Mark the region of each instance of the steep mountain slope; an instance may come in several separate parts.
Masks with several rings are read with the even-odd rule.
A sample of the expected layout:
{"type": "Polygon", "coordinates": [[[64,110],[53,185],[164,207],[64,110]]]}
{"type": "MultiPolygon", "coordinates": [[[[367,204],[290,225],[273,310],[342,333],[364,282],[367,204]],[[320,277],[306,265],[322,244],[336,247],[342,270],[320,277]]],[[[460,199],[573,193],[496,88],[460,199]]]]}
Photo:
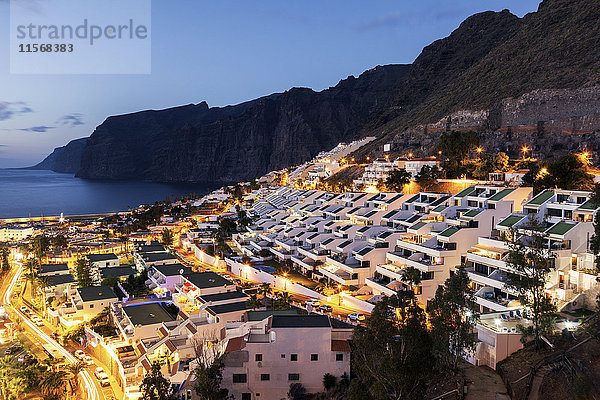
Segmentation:
{"type": "Polygon", "coordinates": [[[211,108],[205,103],[158,111],[147,111],[109,118],[94,131],[83,150],[80,169],[76,176],[88,178],[127,179],[146,179],[167,182],[232,182],[253,178],[266,172],[310,159],[320,151],[356,137],[366,123],[374,118],[392,100],[394,88],[408,70],[409,66],[393,65],[367,71],[357,78],[349,77],[334,87],[317,93],[309,89],[297,88],[237,105],[221,108],[211,108]]]}
{"type": "Polygon", "coordinates": [[[62,173],[76,173],[80,167],[82,153],[88,139],[89,138],[79,138],[71,141],[65,146],[55,148],[53,152],[49,155],[40,163],[29,169],[49,170],[62,173]]]}
{"type": "MultiPolygon", "coordinates": [[[[508,11],[479,13],[468,18],[450,35],[427,46],[412,65],[388,65],[367,71],[357,78],[350,77],[321,92],[298,88],[228,107],[210,109],[206,103],[158,111],[147,111],[109,118],[95,130],[83,148],[78,176],[89,178],[123,179],[128,178],[162,181],[231,182],[253,178],[271,170],[302,162],[340,142],[367,135],[379,136],[360,152],[380,153],[383,143],[393,143],[397,153],[412,151],[417,155],[430,155],[441,132],[450,129],[477,130],[489,151],[506,151],[514,155],[522,144],[528,144],[540,157],[551,157],[583,147],[600,152],[600,57],[600,0],[544,0],[537,11],[519,19],[508,11]]],[[[77,158],[61,152],[52,159],[57,166],[61,157],[77,158]]]]}

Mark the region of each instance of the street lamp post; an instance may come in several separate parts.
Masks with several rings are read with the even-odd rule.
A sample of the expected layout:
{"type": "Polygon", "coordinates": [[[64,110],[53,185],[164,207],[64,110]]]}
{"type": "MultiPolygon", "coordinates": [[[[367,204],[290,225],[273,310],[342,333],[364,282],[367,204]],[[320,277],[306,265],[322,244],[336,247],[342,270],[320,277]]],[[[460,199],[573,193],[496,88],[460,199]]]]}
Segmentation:
{"type": "Polygon", "coordinates": [[[338,291],[339,289],[338,298],[338,306],[341,306],[341,286],[342,285],[338,284],[338,291]]]}
{"type": "Polygon", "coordinates": [[[287,272],[284,272],[284,291],[287,291],[287,272]]]}

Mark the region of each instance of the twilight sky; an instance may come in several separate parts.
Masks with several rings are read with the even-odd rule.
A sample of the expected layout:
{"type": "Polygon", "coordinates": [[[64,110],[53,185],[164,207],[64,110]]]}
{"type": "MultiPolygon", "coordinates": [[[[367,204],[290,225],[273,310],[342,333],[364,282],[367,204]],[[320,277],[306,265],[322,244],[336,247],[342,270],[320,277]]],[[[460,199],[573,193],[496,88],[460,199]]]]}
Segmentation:
{"type": "MultiPolygon", "coordinates": [[[[39,162],[56,147],[66,144],[71,139],[87,136],[108,116],[146,109],[158,109],[205,101],[211,106],[224,106],[300,86],[321,90],[334,85],[343,78],[360,73],[377,65],[412,62],[424,46],[451,33],[467,17],[480,11],[508,9],[519,17],[536,10],[540,0],[422,0],[418,1],[392,0],[302,0],[248,0],[210,2],[202,0],[152,0],[152,74],[145,75],[11,75],[9,65],[9,29],[0,29],[0,82],[0,168],[27,166],[39,162]]],[[[0,0],[0,27],[9,27],[9,0],[0,0]]],[[[33,3],[44,0],[21,0],[33,3]]]]}

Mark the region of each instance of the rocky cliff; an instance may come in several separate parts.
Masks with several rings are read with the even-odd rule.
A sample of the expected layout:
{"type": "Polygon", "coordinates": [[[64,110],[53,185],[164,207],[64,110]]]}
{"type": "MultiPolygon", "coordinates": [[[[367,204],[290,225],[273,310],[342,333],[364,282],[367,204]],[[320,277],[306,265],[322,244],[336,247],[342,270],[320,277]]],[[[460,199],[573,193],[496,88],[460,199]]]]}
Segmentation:
{"type": "Polygon", "coordinates": [[[32,169],[49,170],[62,173],[76,173],[80,167],[82,153],[88,139],[89,138],[81,138],[70,141],[67,145],[55,148],[53,152],[49,155],[40,163],[30,168],[32,169]]]}
{"type": "MultiPolygon", "coordinates": [[[[537,11],[519,19],[508,11],[481,13],[468,18],[450,35],[427,46],[412,65],[389,65],[372,69],[355,78],[350,77],[321,92],[299,87],[234,106],[210,108],[204,103],[157,111],[147,111],[109,118],[94,131],[83,147],[78,177],[121,179],[127,178],[185,182],[231,182],[253,178],[271,170],[302,162],[340,142],[368,134],[379,138],[360,151],[374,153],[380,151],[383,143],[394,143],[398,153],[410,151],[429,156],[441,132],[450,129],[475,129],[489,148],[518,153],[519,145],[526,143],[542,156],[549,157],[584,146],[592,149],[596,147],[600,108],[600,43],[600,2],[596,0],[544,0],[537,11]]],[[[60,151],[44,166],[77,164],[60,161],[61,157],[76,159],[76,155],[60,151]]]]}

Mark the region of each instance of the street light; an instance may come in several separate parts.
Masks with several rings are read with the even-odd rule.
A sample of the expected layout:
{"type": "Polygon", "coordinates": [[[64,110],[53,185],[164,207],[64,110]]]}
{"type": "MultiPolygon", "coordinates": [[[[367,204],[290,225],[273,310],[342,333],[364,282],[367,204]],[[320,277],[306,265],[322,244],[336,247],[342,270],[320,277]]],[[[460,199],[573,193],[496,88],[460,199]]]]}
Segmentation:
{"type": "Polygon", "coordinates": [[[523,158],[525,158],[525,156],[529,150],[530,149],[526,146],[523,146],[521,150],[523,154],[523,158]]]}
{"type": "Polygon", "coordinates": [[[287,272],[284,272],[284,291],[287,291],[287,272]]]}

